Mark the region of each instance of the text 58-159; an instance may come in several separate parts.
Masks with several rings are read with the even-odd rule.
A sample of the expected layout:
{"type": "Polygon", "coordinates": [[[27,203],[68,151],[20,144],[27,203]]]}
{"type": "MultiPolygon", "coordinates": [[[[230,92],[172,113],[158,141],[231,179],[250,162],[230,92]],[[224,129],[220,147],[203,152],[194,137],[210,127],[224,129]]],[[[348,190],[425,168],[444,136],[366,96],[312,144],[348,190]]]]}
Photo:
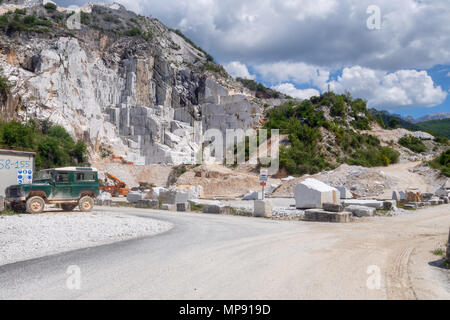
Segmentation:
{"type": "Polygon", "coordinates": [[[31,162],[29,161],[17,161],[6,159],[0,159],[0,170],[10,170],[23,169],[27,169],[31,168],[31,162]]]}

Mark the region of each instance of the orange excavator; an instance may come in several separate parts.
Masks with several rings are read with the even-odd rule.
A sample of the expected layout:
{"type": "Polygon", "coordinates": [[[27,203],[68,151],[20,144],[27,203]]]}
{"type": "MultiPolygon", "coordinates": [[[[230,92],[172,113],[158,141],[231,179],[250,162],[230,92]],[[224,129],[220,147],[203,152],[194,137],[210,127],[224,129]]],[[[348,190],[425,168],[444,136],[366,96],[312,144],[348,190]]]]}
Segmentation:
{"type": "Polygon", "coordinates": [[[125,182],[124,182],[115,176],[108,173],[106,173],[106,175],[107,179],[111,180],[113,184],[112,185],[104,184],[99,186],[99,190],[110,193],[112,196],[117,197],[121,195],[123,196],[127,196],[131,190],[126,186],[125,182]]]}

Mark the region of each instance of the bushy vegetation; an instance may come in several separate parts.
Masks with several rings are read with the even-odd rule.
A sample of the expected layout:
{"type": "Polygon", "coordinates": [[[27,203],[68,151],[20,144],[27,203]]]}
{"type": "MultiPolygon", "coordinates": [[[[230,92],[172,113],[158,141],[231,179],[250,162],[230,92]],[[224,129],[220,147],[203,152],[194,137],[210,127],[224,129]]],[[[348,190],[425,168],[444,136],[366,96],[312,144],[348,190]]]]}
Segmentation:
{"type": "Polygon", "coordinates": [[[211,71],[215,72],[219,74],[224,77],[228,77],[229,76],[228,74],[222,65],[217,64],[213,63],[206,63],[205,65],[205,69],[211,71]]]}
{"type": "Polygon", "coordinates": [[[48,2],[44,5],[44,8],[48,11],[52,12],[56,11],[57,7],[54,3],[48,2]]]}
{"type": "Polygon", "coordinates": [[[412,136],[404,136],[397,142],[404,147],[409,149],[414,152],[419,153],[421,153],[427,151],[427,149],[425,145],[422,141],[422,140],[416,137],[412,136]]]}
{"type": "Polygon", "coordinates": [[[441,171],[442,174],[448,177],[450,177],[450,149],[448,149],[448,150],[444,152],[438,157],[429,163],[430,166],[441,171]]]}
{"type": "Polygon", "coordinates": [[[12,15],[7,13],[7,14],[0,16],[0,30],[8,34],[12,34],[16,32],[32,32],[43,33],[48,32],[53,25],[52,22],[43,18],[39,18],[34,15],[25,15],[16,12],[12,15]]]}
{"type": "MultiPolygon", "coordinates": [[[[277,91],[266,87],[262,84],[250,79],[246,79],[240,78],[239,77],[235,79],[240,82],[247,88],[252,91],[256,91],[256,96],[260,98],[279,98],[284,97],[284,95],[277,91]]],[[[289,98],[291,97],[286,97],[289,98]]]]}
{"type": "Polygon", "coordinates": [[[353,100],[350,95],[336,95],[332,93],[328,93],[319,97],[315,97],[297,104],[290,102],[268,111],[268,119],[265,125],[266,129],[279,129],[281,134],[289,135],[290,146],[280,146],[280,167],[285,169],[290,174],[302,175],[307,173],[314,174],[324,170],[332,169],[343,162],[353,165],[359,165],[367,167],[384,166],[398,162],[399,153],[389,147],[383,147],[376,137],[361,133],[357,130],[370,130],[370,122],[374,120],[367,110],[365,101],[358,99],[353,100]],[[334,136],[334,141],[322,141],[322,133],[327,131],[329,135],[334,136]],[[333,121],[326,119],[324,111],[329,108],[331,114],[335,117],[333,121]],[[356,118],[349,125],[343,117],[348,114],[356,118]]]}
{"type": "Polygon", "coordinates": [[[0,122],[0,144],[2,148],[34,151],[38,152],[36,159],[36,170],[48,168],[83,165],[86,163],[86,145],[81,141],[75,142],[67,131],[63,127],[55,125],[48,121],[40,121],[38,122],[33,120],[26,124],[15,121],[9,122],[0,122]]]}

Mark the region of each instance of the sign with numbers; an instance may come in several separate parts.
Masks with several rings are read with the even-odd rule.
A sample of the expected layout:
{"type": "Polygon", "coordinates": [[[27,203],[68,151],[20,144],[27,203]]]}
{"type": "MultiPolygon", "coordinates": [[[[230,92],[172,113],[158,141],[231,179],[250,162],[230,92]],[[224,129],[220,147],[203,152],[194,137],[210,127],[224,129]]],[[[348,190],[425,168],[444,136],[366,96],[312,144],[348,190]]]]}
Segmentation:
{"type": "Polygon", "coordinates": [[[16,185],[31,184],[33,181],[35,158],[36,153],[32,152],[21,151],[0,149],[0,196],[5,196],[4,192],[6,188],[12,185],[16,185]]]}

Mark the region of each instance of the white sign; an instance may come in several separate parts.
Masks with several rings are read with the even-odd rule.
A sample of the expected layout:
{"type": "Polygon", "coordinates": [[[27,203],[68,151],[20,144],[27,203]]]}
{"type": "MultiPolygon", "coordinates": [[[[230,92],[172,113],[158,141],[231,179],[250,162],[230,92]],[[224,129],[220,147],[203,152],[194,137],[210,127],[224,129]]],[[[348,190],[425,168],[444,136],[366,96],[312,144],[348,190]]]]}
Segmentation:
{"type": "Polygon", "coordinates": [[[260,172],[260,180],[261,182],[268,181],[268,169],[261,169],[260,172]]]}

